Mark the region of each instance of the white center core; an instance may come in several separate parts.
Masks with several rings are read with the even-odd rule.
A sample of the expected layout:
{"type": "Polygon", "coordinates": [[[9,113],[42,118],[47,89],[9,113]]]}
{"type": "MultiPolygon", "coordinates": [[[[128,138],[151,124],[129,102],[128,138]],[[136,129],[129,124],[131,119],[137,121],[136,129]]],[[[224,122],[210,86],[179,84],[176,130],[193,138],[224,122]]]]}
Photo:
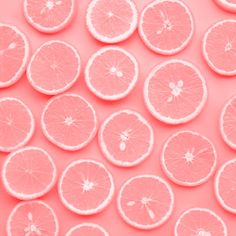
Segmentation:
{"type": "Polygon", "coordinates": [[[54,2],[50,0],[46,2],[46,6],[49,10],[53,9],[54,5],[54,2]]]}
{"type": "Polygon", "coordinates": [[[231,50],[232,49],[232,45],[229,41],[225,46],[225,52],[227,52],[231,50]]]}
{"type": "Polygon", "coordinates": [[[119,70],[115,67],[114,66],[110,68],[110,74],[113,75],[114,75],[118,77],[123,77],[123,72],[119,70]]]}
{"type": "Polygon", "coordinates": [[[188,162],[192,162],[194,158],[194,157],[193,153],[192,153],[188,151],[184,156],[183,158],[188,162]]]}
{"type": "Polygon", "coordinates": [[[202,229],[201,229],[197,232],[196,236],[211,236],[211,233],[202,229]]]}
{"type": "Polygon", "coordinates": [[[82,183],[83,191],[84,192],[88,192],[93,189],[95,184],[91,181],[87,180],[84,180],[83,185],[82,183]]]}
{"type": "Polygon", "coordinates": [[[75,120],[70,116],[68,117],[66,117],[64,121],[64,122],[67,126],[71,126],[74,122],[75,120]]]}

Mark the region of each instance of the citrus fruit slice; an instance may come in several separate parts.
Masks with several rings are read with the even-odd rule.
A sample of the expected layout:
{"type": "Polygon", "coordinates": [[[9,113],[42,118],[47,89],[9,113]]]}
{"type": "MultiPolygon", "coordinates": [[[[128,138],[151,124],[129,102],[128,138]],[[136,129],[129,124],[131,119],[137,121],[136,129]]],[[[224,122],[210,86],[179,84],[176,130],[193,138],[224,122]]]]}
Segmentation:
{"type": "Polygon", "coordinates": [[[219,6],[224,10],[228,11],[229,12],[236,13],[236,0],[215,0],[215,1],[218,5],[219,6]]]}
{"type": "Polygon", "coordinates": [[[103,164],[99,162],[91,160],[78,160],[80,161],[75,161],[68,165],[63,172],[59,182],[59,195],[62,202],[68,209],[80,215],[90,215],[98,213],[108,206],[114,194],[114,186],[113,177],[103,164]]]}
{"type": "Polygon", "coordinates": [[[209,209],[203,208],[192,208],[186,211],[180,216],[175,225],[175,236],[188,236],[192,235],[201,236],[227,236],[227,228],[224,222],[216,213],[209,209]]]}
{"type": "Polygon", "coordinates": [[[105,43],[115,43],[120,42],[125,40],[132,35],[135,30],[137,26],[138,18],[138,13],[135,5],[132,0],[112,0],[114,1],[106,0],[94,0],[90,2],[87,10],[86,21],[88,29],[92,36],[98,40],[105,43]]]}
{"type": "Polygon", "coordinates": [[[154,133],[152,128],[150,124],[143,117],[143,116],[136,112],[131,110],[122,110],[112,114],[105,120],[100,129],[99,134],[99,142],[101,149],[105,156],[109,161],[115,165],[122,167],[129,167],[137,165],[146,159],[150,155],[154,145],[154,133]]]}
{"type": "Polygon", "coordinates": [[[232,213],[236,214],[236,200],[234,196],[235,196],[236,190],[236,160],[234,159],[229,161],[228,161],[221,166],[216,175],[215,182],[215,191],[216,197],[218,201],[224,209],[232,213]]]}
{"type": "Polygon", "coordinates": [[[168,178],[177,184],[184,186],[196,186],[204,183],[212,176],[214,172],[216,167],[217,157],[216,151],[213,145],[209,139],[198,133],[191,131],[179,131],[170,137],[166,142],[163,148],[161,161],[162,167],[164,171],[168,178]]]}
{"type": "Polygon", "coordinates": [[[59,236],[59,226],[57,218],[52,208],[45,203],[41,201],[28,201],[26,202],[22,202],[17,204],[10,214],[7,223],[7,236],[17,236],[21,235],[28,236],[35,235],[46,236],[50,235],[51,236],[59,236]]]}
{"type": "Polygon", "coordinates": [[[163,122],[169,124],[179,124],[188,122],[195,118],[202,110],[207,100],[207,89],[205,80],[198,69],[192,64],[186,61],[174,59],[158,64],[151,72],[145,82],[144,91],[145,102],[149,110],[153,115],[154,117],[163,122]]]}
{"type": "Polygon", "coordinates": [[[0,23],[0,88],[7,87],[12,85],[19,80],[22,75],[25,71],[26,67],[29,57],[29,43],[27,39],[23,33],[16,27],[11,25],[0,23]]]}
{"type": "Polygon", "coordinates": [[[5,152],[10,152],[20,147],[25,145],[30,140],[32,136],[34,131],[35,123],[33,115],[31,111],[22,101],[17,98],[9,97],[2,97],[0,100],[0,126],[1,134],[5,134],[0,136],[0,151],[5,152]]]}
{"type": "Polygon", "coordinates": [[[210,68],[218,74],[228,76],[232,76],[236,75],[236,56],[235,52],[236,48],[235,36],[236,32],[236,20],[230,19],[232,20],[226,20],[220,21],[215,24],[208,29],[204,36],[203,41],[203,54],[206,61],[210,68]]]}
{"type": "Polygon", "coordinates": [[[113,47],[104,47],[91,56],[87,64],[85,71],[85,77],[88,88],[97,96],[102,99],[107,100],[117,100],[123,98],[128,95],[137,83],[139,71],[137,62],[135,57],[125,50],[119,47],[111,46],[113,47]]]}
{"type": "Polygon", "coordinates": [[[118,209],[121,215],[125,222],[136,228],[141,229],[146,229],[146,230],[155,228],[161,225],[166,222],[172,213],[174,204],[174,195],[171,188],[167,182],[157,176],[151,175],[141,175],[134,177],[130,178],[121,188],[118,197],[118,209]]]}
{"type": "Polygon", "coordinates": [[[71,22],[72,18],[73,18],[75,5],[74,0],[46,0],[42,1],[28,0],[24,0],[24,13],[25,17],[29,24],[35,28],[37,30],[41,32],[48,33],[55,33],[63,29],[71,22]]]}
{"type": "Polygon", "coordinates": [[[26,147],[11,153],[7,158],[3,166],[2,173],[2,177],[3,183],[7,191],[13,196],[19,199],[24,200],[28,200],[37,198],[42,196],[49,192],[53,186],[55,182],[56,178],[56,168],[54,163],[52,159],[48,153],[44,150],[40,148],[36,147],[26,147]]]}
{"type": "Polygon", "coordinates": [[[95,111],[91,104],[87,102],[84,98],[76,94],[64,94],[52,98],[46,105],[42,114],[41,121],[43,132],[47,139],[57,146],[63,149],[72,151],[81,149],[87,145],[94,137],[96,133],[97,129],[97,120],[96,116],[95,111]]]}
{"type": "Polygon", "coordinates": [[[56,40],[52,40],[45,43],[37,49],[31,59],[29,64],[27,68],[27,76],[29,81],[33,88],[40,92],[44,94],[50,95],[54,95],[65,91],[71,87],[77,80],[79,76],[80,72],[80,57],[77,51],[74,47],[67,43],[63,41],[56,40]]]}
{"type": "Polygon", "coordinates": [[[96,224],[90,223],[82,223],[84,224],[80,224],[73,227],[67,232],[66,236],[99,236],[109,236],[109,234],[100,226],[96,224]]]}
{"type": "Polygon", "coordinates": [[[193,35],[194,27],[193,18],[191,13],[187,6],[181,1],[177,0],[154,0],[144,8],[141,14],[139,24],[139,33],[142,39],[146,46],[155,52],[164,55],[172,55],[177,53],[183,50],[189,43],[193,35]]]}

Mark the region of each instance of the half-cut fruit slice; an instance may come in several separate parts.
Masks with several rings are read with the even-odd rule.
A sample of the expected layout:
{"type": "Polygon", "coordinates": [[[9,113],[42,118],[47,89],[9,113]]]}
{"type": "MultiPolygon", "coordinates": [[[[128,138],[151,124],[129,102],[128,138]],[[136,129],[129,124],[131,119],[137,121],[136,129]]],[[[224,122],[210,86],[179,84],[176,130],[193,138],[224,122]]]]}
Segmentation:
{"type": "Polygon", "coordinates": [[[104,47],[91,56],[87,64],[85,71],[85,77],[88,88],[97,96],[102,99],[107,100],[117,100],[123,98],[129,94],[136,84],[138,79],[139,71],[138,64],[135,57],[125,50],[119,47],[113,47],[104,47]]]}
{"type": "Polygon", "coordinates": [[[65,170],[64,170],[60,179],[58,189],[60,198],[63,204],[70,210],[80,215],[89,215],[96,214],[100,212],[106,208],[112,199],[114,194],[114,184],[112,175],[110,173],[102,163],[92,160],[78,160],[80,161],[75,161],[68,165],[65,170]]]}
{"type": "Polygon", "coordinates": [[[229,12],[236,13],[236,0],[215,0],[215,1],[219,7],[220,6],[223,10],[225,10],[229,12]]]}
{"type": "Polygon", "coordinates": [[[41,201],[28,201],[26,202],[22,202],[16,205],[16,206],[11,212],[7,222],[7,236],[18,236],[22,235],[27,236],[34,236],[38,235],[43,236],[59,236],[59,226],[58,222],[57,217],[53,210],[50,206],[45,203],[41,201]]]}
{"type": "Polygon", "coordinates": [[[140,229],[146,229],[146,230],[155,228],[161,225],[168,220],[173,211],[174,203],[174,195],[171,188],[167,182],[157,176],[151,175],[141,175],[129,179],[121,188],[118,197],[118,209],[121,215],[125,222],[134,227],[140,229]]]}
{"type": "Polygon", "coordinates": [[[25,35],[16,27],[11,25],[0,23],[0,88],[11,86],[19,80],[25,71],[26,67],[29,57],[29,43],[25,35]]]}
{"type": "Polygon", "coordinates": [[[151,72],[145,82],[144,93],[145,100],[147,107],[154,117],[165,123],[174,125],[188,122],[195,118],[202,110],[207,100],[207,89],[205,80],[199,70],[192,64],[186,61],[174,59],[171,59],[156,66],[151,72]]]}
{"type": "Polygon", "coordinates": [[[146,159],[150,155],[154,145],[154,133],[152,128],[150,124],[138,113],[134,111],[130,110],[122,110],[112,114],[105,120],[100,129],[99,134],[99,144],[103,153],[108,160],[115,165],[122,167],[129,167],[137,165],[146,159]]]}
{"type": "Polygon", "coordinates": [[[37,49],[32,57],[27,69],[27,76],[29,81],[33,88],[40,92],[44,94],[50,95],[54,95],[65,91],[69,89],[77,80],[79,76],[80,72],[80,58],[79,54],[75,48],[71,45],[63,41],[56,40],[52,40],[45,43],[37,49]]]}
{"type": "Polygon", "coordinates": [[[130,37],[136,29],[138,21],[138,13],[134,1],[130,0],[94,0],[90,2],[87,11],[86,20],[88,29],[92,36],[98,40],[105,43],[115,43],[123,41],[130,37]]]}
{"type": "Polygon", "coordinates": [[[46,105],[42,114],[41,121],[43,132],[47,139],[57,146],[63,149],[73,151],[78,150],[86,146],[94,137],[96,133],[97,129],[97,120],[95,111],[91,104],[86,100],[82,97],[76,94],[63,94],[50,99],[46,105]]]}

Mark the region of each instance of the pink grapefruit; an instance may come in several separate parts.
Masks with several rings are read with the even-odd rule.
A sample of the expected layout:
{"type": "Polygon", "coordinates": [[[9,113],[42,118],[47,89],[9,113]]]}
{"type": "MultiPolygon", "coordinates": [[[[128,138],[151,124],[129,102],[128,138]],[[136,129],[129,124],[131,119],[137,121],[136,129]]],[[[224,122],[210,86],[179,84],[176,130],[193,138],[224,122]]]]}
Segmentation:
{"type": "Polygon", "coordinates": [[[236,0],[215,0],[216,4],[224,10],[228,11],[229,12],[236,13],[236,0]]]}

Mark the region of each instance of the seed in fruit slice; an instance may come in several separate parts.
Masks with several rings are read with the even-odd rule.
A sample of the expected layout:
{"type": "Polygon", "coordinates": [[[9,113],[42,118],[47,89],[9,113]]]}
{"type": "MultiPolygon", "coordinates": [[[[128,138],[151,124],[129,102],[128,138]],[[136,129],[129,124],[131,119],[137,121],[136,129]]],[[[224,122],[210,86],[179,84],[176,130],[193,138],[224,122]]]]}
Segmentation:
{"type": "Polygon", "coordinates": [[[53,186],[55,182],[56,178],[56,168],[54,163],[50,155],[44,150],[40,148],[36,147],[26,147],[11,153],[7,158],[3,166],[2,173],[2,177],[3,183],[8,193],[17,198],[23,200],[28,200],[37,198],[42,196],[49,192],[53,186]]]}
{"type": "Polygon", "coordinates": [[[80,161],[75,161],[68,165],[63,172],[59,182],[59,195],[62,202],[68,209],[80,215],[89,215],[96,214],[100,212],[106,208],[112,199],[114,192],[114,186],[113,177],[107,169],[102,163],[92,160],[78,160],[80,161]]]}
{"type": "Polygon", "coordinates": [[[9,97],[2,97],[0,100],[0,128],[1,134],[5,134],[0,136],[0,151],[5,152],[10,152],[16,149],[25,145],[30,140],[32,136],[34,131],[35,123],[32,112],[22,101],[17,98],[9,97]]]}
{"type": "Polygon", "coordinates": [[[209,139],[198,133],[191,131],[179,131],[170,137],[166,142],[163,149],[161,161],[163,169],[168,178],[177,184],[184,186],[196,186],[205,183],[213,174],[215,170],[216,166],[217,156],[216,151],[213,145],[209,139]]]}
{"type": "Polygon", "coordinates": [[[29,43],[27,39],[23,33],[15,26],[6,24],[0,23],[0,88],[7,87],[12,85],[19,80],[25,71],[26,67],[29,57],[29,43]]]}
{"type": "Polygon", "coordinates": [[[180,216],[175,225],[175,236],[188,236],[192,235],[201,236],[226,236],[228,235],[227,230],[227,228],[223,220],[216,213],[209,209],[203,208],[192,208],[186,211],[180,216]]]}
{"type": "Polygon", "coordinates": [[[98,40],[105,43],[115,43],[123,41],[130,37],[136,29],[138,20],[138,13],[134,1],[130,0],[94,0],[90,2],[87,10],[86,21],[88,29],[92,36],[98,40]]]}
{"type": "Polygon", "coordinates": [[[153,148],[154,142],[154,136],[153,129],[143,116],[136,112],[131,110],[122,110],[112,114],[105,120],[100,129],[99,134],[99,142],[101,149],[105,156],[109,161],[115,165],[122,167],[129,167],[137,165],[146,159],[150,154],[153,148]]]}
{"type": "Polygon", "coordinates": [[[236,31],[236,20],[231,19],[227,20],[220,21],[215,24],[208,29],[204,36],[203,41],[203,54],[206,61],[210,68],[220,75],[231,76],[236,75],[236,53],[235,55],[236,45],[235,37],[236,31]]]}
{"type": "Polygon", "coordinates": [[[121,215],[125,222],[134,227],[140,229],[146,229],[146,230],[155,228],[161,225],[168,220],[173,211],[174,203],[174,195],[171,188],[167,182],[157,176],[151,175],[141,175],[129,179],[121,188],[118,197],[118,209],[121,215]]]}
{"type": "Polygon", "coordinates": [[[152,50],[157,53],[165,55],[172,55],[177,53],[183,50],[189,43],[193,35],[194,27],[193,18],[191,13],[187,6],[181,1],[177,0],[154,0],[144,8],[141,14],[139,24],[139,31],[141,38],[146,45],[152,50]]]}
{"type": "Polygon", "coordinates": [[[225,10],[229,12],[236,13],[236,0],[215,0],[215,1],[219,7],[220,6],[223,10],[225,10]]]}
{"type": "Polygon", "coordinates": [[[41,32],[48,33],[55,33],[62,30],[63,29],[71,22],[72,18],[73,18],[75,5],[74,0],[45,0],[41,1],[29,0],[24,0],[24,14],[26,19],[32,27],[41,32]]]}
{"type": "Polygon", "coordinates": [[[27,236],[35,235],[46,236],[59,236],[59,226],[58,222],[57,217],[53,210],[50,206],[45,203],[41,201],[28,201],[17,204],[10,214],[7,223],[7,236],[18,236],[22,235],[27,236]]]}
{"type": "Polygon", "coordinates": [[[202,110],[207,100],[207,89],[205,80],[199,70],[192,64],[186,61],[174,59],[171,59],[156,66],[151,72],[146,80],[144,88],[144,96],[147,107],[154,117],[165,123],[174,125],[188,122],[195,118],[202,110]]]}
{"type": "Polygon", "coordinates": [[[89,144],[94,137],[96,133],[97,129],[97,120],[94,108],[92,106],[89,102],[82,97],[76,94],[64,94],[52,98],[46,105],[42,114],[41,121],[43,132],[47,139],[57,146],[63,149],[71,151],[79,150],[89,144]]]}
{"type": "Polygon", "coordinates": [[[33,88],[40,92],[44,94],[50,95],[54,95],[65,91],[69,89],[77,80],[79,76],[80,72],[80,57],[76,49],[71,45],[63,41],[56,40],[52,40],[45,43],[37,49],[32,57],[27,69],[27,76],[29,81],[33,88]]]}
{"type": "Polygon", "coordinates": [[[139,73],[138,64],[135,57],[125,50],[119,47],[112,46],[114,47],[104,47],[91,56],[87,64],[85,71],[85,77],[88,88],[97,96],[102,99],[107,100],[117,100],[123,98],[128,95],[135,86],[137,82],[139,73]]]}

